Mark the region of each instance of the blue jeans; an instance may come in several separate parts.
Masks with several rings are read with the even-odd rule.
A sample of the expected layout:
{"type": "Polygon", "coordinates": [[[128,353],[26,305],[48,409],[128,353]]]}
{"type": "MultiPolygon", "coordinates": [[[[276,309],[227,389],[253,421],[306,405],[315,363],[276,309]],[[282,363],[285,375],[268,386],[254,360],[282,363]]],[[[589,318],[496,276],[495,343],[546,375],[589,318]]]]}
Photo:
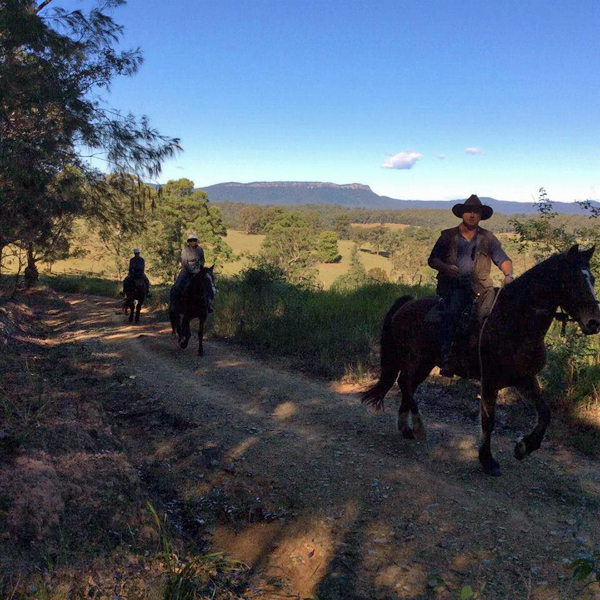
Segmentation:
{"type": "Polygon", "coordinates": [[[456,338],[458,325],[462,314],[466,308],[472,304],[473,300],[470,286],[457,282],[448,293],[443,296],[443,300],[442,317],[440,329],[440,342],[442,357],[447,357],[456,338]]]}

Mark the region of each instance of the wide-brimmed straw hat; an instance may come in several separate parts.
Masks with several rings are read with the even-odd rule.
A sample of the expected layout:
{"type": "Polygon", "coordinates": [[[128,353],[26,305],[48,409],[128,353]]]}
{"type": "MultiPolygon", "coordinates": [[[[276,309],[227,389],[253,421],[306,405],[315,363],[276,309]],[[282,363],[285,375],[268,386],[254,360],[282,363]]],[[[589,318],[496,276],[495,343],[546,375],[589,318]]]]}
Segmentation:
{"type": "Polygon", "coordinates": [[[493,208],[487,205],[483,205],[477,195],[472,194],[464,203],[457,204],[452,207],[452,211],[455,216],[462,218],[464,212],[469,208],[477,208],[481,212],[482,216],[482,220],[487,220],[492,216],[493,212],[493,208]]]}

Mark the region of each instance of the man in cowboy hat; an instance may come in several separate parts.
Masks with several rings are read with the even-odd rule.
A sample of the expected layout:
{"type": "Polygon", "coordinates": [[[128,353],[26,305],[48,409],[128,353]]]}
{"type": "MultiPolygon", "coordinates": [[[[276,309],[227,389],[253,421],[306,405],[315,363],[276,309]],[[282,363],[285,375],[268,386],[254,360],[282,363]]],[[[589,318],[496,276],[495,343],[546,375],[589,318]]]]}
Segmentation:
{"type": "Polygon", "coordinates": [[[138,279],[142,280],[146,288],[146,295],[150,298],[150,283],[145,273],[145,261],[141,256],[139,247],[133,250],[134,255],[130,260],[128,274],[123,283],[124,292],[126,293],[127,287],[134,281],[138,279]]]}
{"type": "MultiPolygon", "coordinates": [[[[181,258],[182,268],[174,284],[174,295],[176,299],[180,298],[187,284],[195,274],[201,271],[204,266],[205,262],[204,250],[198,244],[198,236],[194,233],[190,233],[187,237],[187,245],[182,249],[181,258]]],[[[208,312],[213,312],[213,307],[214,291],[211,285],[205,283],[205,287],[207,294],[208,312]]]]}
{"type": "Polygon", "coordinates": [[[510,283],[514,279],[511,261],[502,248],[498,239],[489,231],[479,226],[480,221],[490,219],[494,210],[489,206],[483,205],[477,195],[471,195],[465,202],[453,205],[452,213],[463,221],[456,227],[442,231],[430,255],[428,262],[429,266],[438,271],[437,280],[437,292],[443,299],[442,319],[440,331],[440,339],[442,359],[440,373],[445,376],[453,376],[455,365],[452,350],[461,314],[470,306],[475,298],[483,299],[494,287],[490,274],[492,261],[504,273],[504,284],[510,283]]]}

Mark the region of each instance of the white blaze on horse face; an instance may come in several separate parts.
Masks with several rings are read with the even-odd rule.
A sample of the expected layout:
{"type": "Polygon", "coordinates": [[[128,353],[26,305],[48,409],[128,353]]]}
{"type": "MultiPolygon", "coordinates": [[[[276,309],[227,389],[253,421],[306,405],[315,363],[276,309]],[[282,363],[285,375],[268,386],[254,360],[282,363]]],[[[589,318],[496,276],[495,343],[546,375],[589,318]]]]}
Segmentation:
{"type": "Polygon", "coordinates": [[[589,286],[594,302],[597,304],[598,302],[592,282],[590,270],[582,269],[582,272],[589,286]]]}

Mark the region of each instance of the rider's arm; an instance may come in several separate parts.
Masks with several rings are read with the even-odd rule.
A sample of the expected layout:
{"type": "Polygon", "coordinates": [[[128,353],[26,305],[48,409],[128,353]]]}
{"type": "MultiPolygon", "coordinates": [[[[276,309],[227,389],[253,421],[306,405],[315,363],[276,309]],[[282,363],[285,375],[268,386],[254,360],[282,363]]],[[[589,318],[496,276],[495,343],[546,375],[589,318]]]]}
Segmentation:
{"type": "Polygon", "coordinates": [[[514,279],[512,262],[501,246],[500,242],[494,235],[491,244],[492,261],[500,268],[504,275],[504,284],[510,283],[514,279]]]}
{"type": "Polygon", "coordinates": [[[504,275],[504,283],[511,283],[514,279],[512,262],[508,259],[501,263],[500,268],[504,275]]]}
{"type": "Polygon", "coordinates": [[[428,260],[428,265],[432,268],[449,277],[452,277],[458,275],[458,267],[444,262],[440,257],[442,253],[442,248],[441,237],[434,246],[428,260]]]}
{"type": "Polygon", "coordinates": [[[187,254],[185,248],[182,251],[181,255],[181,259],[182,267],[186,272],[192,275],[194,274],[194,270],[193,269],[189,263],[187,254]]]}

